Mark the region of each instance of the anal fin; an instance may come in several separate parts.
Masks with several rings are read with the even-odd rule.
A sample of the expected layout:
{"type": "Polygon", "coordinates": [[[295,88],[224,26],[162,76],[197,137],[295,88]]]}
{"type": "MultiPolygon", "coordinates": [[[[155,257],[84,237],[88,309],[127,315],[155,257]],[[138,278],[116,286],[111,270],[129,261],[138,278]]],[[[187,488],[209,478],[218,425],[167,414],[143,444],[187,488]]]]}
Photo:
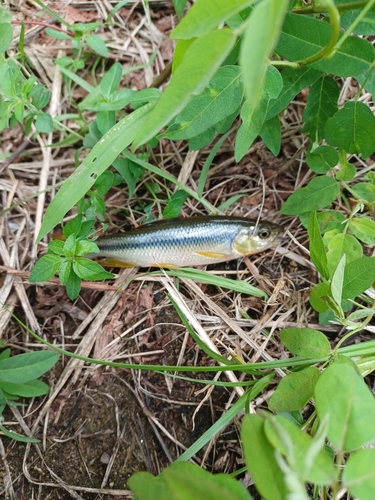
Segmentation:
{"type": "Polygon", "coordinates": [[[130,264],[112,257],[107,257],[103,258],[100,258],[95,261],[104,267],[110,267],[127,268],[131,268],[136,267],[132,264],[130,264]]]}
{"type": "Polygon", "coordinates": [[[198,252],[193,252],[197,255],[212,259],[224,259],[228,258],[228,255],[224,253],[209,251],[200,251],[198,252]]]}

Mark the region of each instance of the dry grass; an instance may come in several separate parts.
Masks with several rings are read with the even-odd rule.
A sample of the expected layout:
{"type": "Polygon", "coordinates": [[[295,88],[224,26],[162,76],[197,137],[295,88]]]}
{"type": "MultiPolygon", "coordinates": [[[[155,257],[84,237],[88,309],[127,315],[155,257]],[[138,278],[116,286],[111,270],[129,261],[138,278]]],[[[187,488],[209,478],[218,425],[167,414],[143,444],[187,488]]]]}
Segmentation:
{"type": "MultiPolygon", "coordinates": [[[[76,354],[113,361],[195,366],[213,363],[195,345],[181,323],[166,294],[173,297],[198,335],[211,349],[228,357],[237,356],[247,363],[287,357],[279,341],[278,330],[291,326],[317,327],[315,314],[309,308],[307,291],[317,278],[308,258],[306,232],[293,219],[282,220],[278,214],[281,204],[294,189],[305,184],[311,174],[304,164],[306,141],[299,131],[304,103],[300,99],[284,114],[282,152],[279,158],[272,157],[261,142],[256,142],[240,165],[233,161],[233,137],[225,143],[216,157],[205,187],[205,198],[215,207],[239,192],[245,196],[230,208],[228,214],[259,216],[282,222],[288,231],[282,246],[246,260],[240,265],[217,266],[210,271],[250,282],[266,291],[270,298],[266,301],[198,284],[188,279],[175,280],[167,276],[139,276],[138,270],[123,271],[110,283],[87,283],[73,304],[55,280],[35,286],[28,283],[28,275],[37,257],[45,251],[47,241],[34,245],[44,212],[57,187],[75,168],[75,148],[53,147],[62,137],[55,133],[34,140],[24,137],[20,127],[3,132],[1,153],[15,153],[0,165],[1,205],[7,210],[0,219],[0,301],[7,309],[0,309],[0,336],[16,354],[41,347],[10,317],[13,312],[34,331],[47,340],[76,354]],[[254,319],[244,319],[244,312],[254,319]]],[[[128,498],[132,495],[126,488],[126,479],[137,470],[147,470],[156,474],[196,440],[244,391],[240,386],[230,389],[199,385],[140,371],[106,369],[64,356],[47,378],[52,390],[47,397],[7,411],[4,425],[27,435],[34,435],[42,439],[39,445],[24,445],[0,438],[1,474],[4,480],[0,493],[8,498],[56,499],[61,498],[128,498]]],[[[176,21],[171,8],[150,1],[152,23],[139,4],[122,9],[115,19],[117,24],[100,32],[111,50],[111,57],[127,67],[148,63],[151,53],[158,51],[154,63],[144,70],[129,74],[128,83],[132,88],[148,88],[164,70],[172,55],[172,46],[167,36],[176,21]]],[[[67,86],[52,62],[70,51],[65,42],[54,41],[34,27],[27,28],[26,52],[34,65],[36,74],[52,93],[50,113],[56,115],[71,111],[71,99],[83,98],[81,88],[67,86]]],[[[185,143],[173,144],[163,140],[155,151],[150,151],[150,161],[176,175],[181,182],[195,190],[203,163],[209,151],[189,152],[185,143]]],[[[240,466],[242,458],[235,421],[232,426],[219,435],[196,460],[210,470],[231,472],[240,466]]],[[[136,199],[128,199],[124,185],[111,190],[106,201],[112,225],[138,225],[143,214],[136,199]],[[125,222],[118,209],[125,205],[130,213],[125,222]]],[[[72,21],[104,20],[113,2],[51,2],[51,6],[72,21]]],[[[144,203],[153,201],[144,186],[146,182],[156,182],[165,191],[164,181],[148,173],[137,192],[144,203]]],[[[38,7],[31,1],[18,8],[18,19],[35,20],[38,7]]],[[[195,200],[187,200],[182,215],[196,215],[205,213],[195,200]]],[[[264,405],[273,392],[269,391],[253,402],[253,410],[264,405]]],[[[211,377],[217,380],[239,380],[233,372],[211,377]]],[[[342,88],[343,99],[353,92],[348,81],[342,88]]],[[[325,329],[332,338],[339,334],[334,326],[325,329]]],[[[80,76],[91,79],[89,67],[80,76]]]]}

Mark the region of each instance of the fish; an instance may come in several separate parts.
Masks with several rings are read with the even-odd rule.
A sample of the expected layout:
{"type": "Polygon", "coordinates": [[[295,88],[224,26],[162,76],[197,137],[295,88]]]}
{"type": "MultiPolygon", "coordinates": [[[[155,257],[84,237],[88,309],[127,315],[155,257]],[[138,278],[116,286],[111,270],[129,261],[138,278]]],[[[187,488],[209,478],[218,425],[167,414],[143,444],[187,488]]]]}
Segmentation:
{"type": "Polygon", "coordinates": [[[105,257],[103,265],[113,265],[119,267],[160,267],[164,268],[179,267],[192,267],[224,262],[254,254],[272,246],[276,241],[282,231],[281,226],[267,221],[258,221],[241,217],[219,216],[200,216],[191,218],[175,219],[165,219],[145,224],[134,230],[121,234],[99,237],[95,242],[100,251],[94,257],[105,257]]]}

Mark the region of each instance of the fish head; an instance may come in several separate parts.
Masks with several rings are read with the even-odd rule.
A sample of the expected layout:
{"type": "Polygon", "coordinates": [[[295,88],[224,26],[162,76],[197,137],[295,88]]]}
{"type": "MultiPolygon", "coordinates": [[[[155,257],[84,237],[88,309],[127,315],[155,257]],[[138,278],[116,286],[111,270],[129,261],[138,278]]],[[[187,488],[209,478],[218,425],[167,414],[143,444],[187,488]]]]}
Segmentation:
{"type": "Polygon", "coordinates": [[[245,227],[239,230],[232,242],[232,248],[234,252],[242,256],[246,256],[263,250],[275,244],[282,230],[281,226],[265,221],[251,222],[245,227]]]}

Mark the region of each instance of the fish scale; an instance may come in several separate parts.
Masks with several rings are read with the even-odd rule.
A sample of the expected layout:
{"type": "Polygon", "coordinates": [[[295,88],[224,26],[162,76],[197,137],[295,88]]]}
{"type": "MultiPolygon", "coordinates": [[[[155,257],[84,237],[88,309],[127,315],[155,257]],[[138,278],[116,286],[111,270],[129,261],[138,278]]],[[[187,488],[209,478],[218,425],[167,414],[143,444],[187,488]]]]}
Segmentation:
{"type": "Polygon", "coordinates": [[[99,257],[108,257],[129,265],[145,267],[156,266],[166,267],[179,266],[195,266],[227,261],[257,252],[271,245],[280,233],[281,228],[275,224],[263,221],[258,222],[247,218],[216,216],[203,216],[183,219],[168,219],[147,224],[127,233],[99,238],[96,242],[100,250],[99,257]]]}

